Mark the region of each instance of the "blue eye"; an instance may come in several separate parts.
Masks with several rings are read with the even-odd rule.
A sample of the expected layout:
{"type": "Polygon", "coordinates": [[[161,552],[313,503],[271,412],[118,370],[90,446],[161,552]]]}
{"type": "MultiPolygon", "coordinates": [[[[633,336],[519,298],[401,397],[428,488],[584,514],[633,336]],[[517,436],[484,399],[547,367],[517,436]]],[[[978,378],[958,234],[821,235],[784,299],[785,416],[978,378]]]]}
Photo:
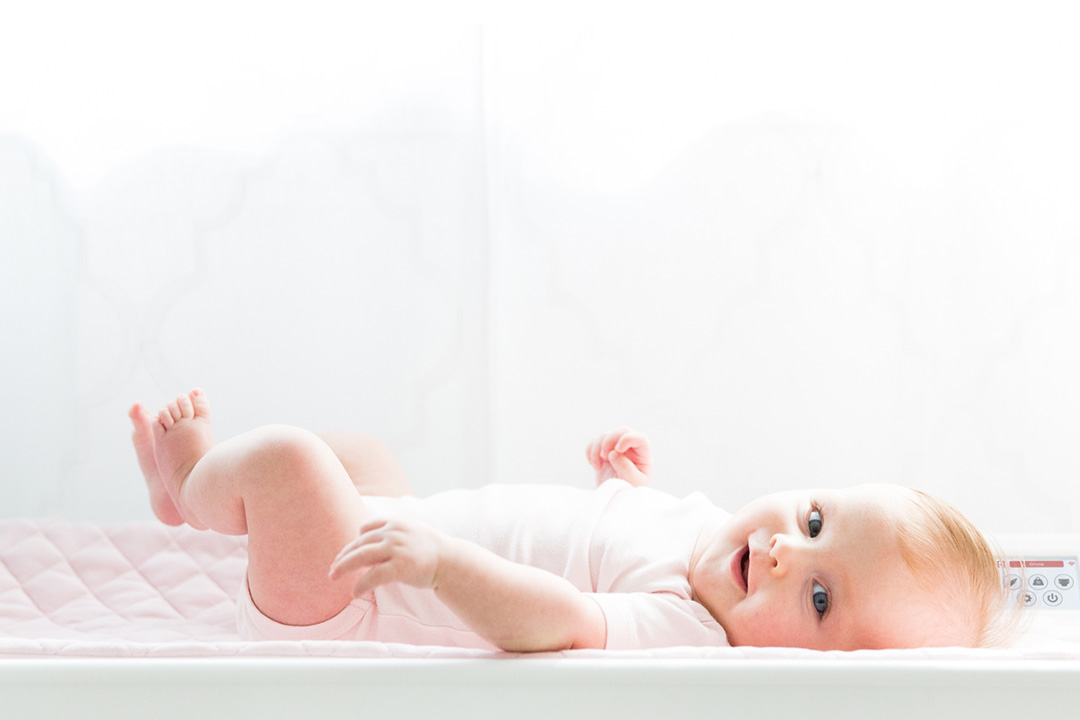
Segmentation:
{"type": "Polygon", "coordinates": [[[827,590],[818,583],[814,583],[813,588],[812,601],[815,609],[819,615],[819,619],[823,618],[828,611],[829,607],[829,596],[827,590]]]}
{"type": "Polygon", "coordinates": [[[807,523],[807,527],[810,537],[813,538],[817,536],[821,531],[823,522],[821,513],[819,509],[815,507],[810,512],[807,523]]]}

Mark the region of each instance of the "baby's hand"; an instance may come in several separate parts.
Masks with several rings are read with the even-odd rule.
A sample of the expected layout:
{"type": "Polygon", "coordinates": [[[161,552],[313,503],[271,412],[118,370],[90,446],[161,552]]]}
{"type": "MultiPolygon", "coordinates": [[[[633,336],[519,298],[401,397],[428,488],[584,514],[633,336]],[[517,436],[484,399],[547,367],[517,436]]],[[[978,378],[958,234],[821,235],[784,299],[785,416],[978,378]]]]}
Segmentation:
{"type": "Polygon", "coordinates": [[[447,546],[447,538],[432,528],[417,521],[395,518],[391,519],[374,519],[361,526],[358,537],[343,548],[331,565],[330,576],[334,580],[350,573],[365,570],[353,587],[353,597],[359,597],[381,585],[392,582],[402,582],[416,587],[435,588],[440,557],[447,546]]]}
{"type": "Polygon", "coordinates": [[[642,433],[625,428],[621,429],[596,438],[587,448],[586,452],[589,463],[597,471],[597,485],[616,476],[634,486],[647,486],[652,467],[651,448],[648,438],[642,433]]]}

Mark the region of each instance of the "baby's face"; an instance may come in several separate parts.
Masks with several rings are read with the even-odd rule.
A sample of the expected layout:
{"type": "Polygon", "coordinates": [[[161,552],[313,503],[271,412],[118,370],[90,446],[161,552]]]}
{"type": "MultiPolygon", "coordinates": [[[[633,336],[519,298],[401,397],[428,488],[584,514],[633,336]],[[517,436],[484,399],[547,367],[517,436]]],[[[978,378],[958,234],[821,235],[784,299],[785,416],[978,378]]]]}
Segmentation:
{"type": "Polygon", "coordinates": [[[844,490],[798,491],[765,496],[744,507],[711,537],[701,539],[691,564],[690,580],[696,597],[723,626],[732,645],[800,647],[819,649],[898,648],[961,643],[935,592],[924,590],[902,558],[896,542],[896,529],[913,515],[907,489],[894,486],[868,485],[844,490]]]}

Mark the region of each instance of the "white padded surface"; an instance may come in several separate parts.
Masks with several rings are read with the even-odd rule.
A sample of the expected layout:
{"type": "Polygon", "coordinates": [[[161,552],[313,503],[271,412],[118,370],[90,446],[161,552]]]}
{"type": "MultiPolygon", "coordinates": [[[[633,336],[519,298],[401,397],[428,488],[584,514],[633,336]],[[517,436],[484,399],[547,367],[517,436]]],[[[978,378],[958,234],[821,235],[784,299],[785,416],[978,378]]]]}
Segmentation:
{"type": "MultiPolygon", "coordinates": [[[[239,641],[235,628],[235,597],[241,585],[246,561],[246,540],[151,523],[99,525],[47,519],[0,521],[0,657],[298,657],[399,658],[491,658],[506,655],[487,651],[381,643],[327,642],[256,643],[239,641]]],[[[1080,612],[1046,612],[1036,617],[1026,635],[1010,649],[945,648],[910,650],[823,652],[786,648],[670,648],[658,650],[617,652],[585,650],[549,653],[545,656],[585,659],[661,659],[879,661],[960,661],[976,663],[1023,660],[1080,660],[1080,612]]]]}

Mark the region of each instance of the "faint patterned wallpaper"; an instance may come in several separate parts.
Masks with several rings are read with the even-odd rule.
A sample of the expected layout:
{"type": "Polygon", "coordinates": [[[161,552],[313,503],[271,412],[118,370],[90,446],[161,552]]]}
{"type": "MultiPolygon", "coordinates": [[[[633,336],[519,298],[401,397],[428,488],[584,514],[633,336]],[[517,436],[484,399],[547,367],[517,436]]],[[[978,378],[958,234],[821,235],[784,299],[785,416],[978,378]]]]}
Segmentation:
{"type": "Polygon", "coordinates": [[[635,81],[619,88],[606,81],[623,78],[603,38],[573,33],[544,48],[467,32],[429,72],[377,93],[351,121],[289,129],[263,153],[169,143],[125,161],[91,182],[73,182],[43,144],[24,134],[0,135],[0,325],[3,399],[0,514],[118,521],[151,518],[128,438],[127,407],[137,399],[155,405],[198,384],[214,402],[219,438],[270,422],[360,430],[381,436],[397,451],[419,494],[498,481],[591,484],[583,449],[592,435],[626,423],[652,435],[656,457],[655,486],[680,495],[700,489],[729,510],[771,490],[884,481],[909,484],[940,494],[995,532],[1080,532],[1080,242],[1080,113],[1019,122],[989,116],[978,128],[942,123],[932,154],[940,164],[920,172],[902,121],[874,126],[835,107],[832,113],[742,101],[728,105],[632,65],[635,81]],[[644,119],[633,112],[664,93],[671,114],[644,119]]]}

